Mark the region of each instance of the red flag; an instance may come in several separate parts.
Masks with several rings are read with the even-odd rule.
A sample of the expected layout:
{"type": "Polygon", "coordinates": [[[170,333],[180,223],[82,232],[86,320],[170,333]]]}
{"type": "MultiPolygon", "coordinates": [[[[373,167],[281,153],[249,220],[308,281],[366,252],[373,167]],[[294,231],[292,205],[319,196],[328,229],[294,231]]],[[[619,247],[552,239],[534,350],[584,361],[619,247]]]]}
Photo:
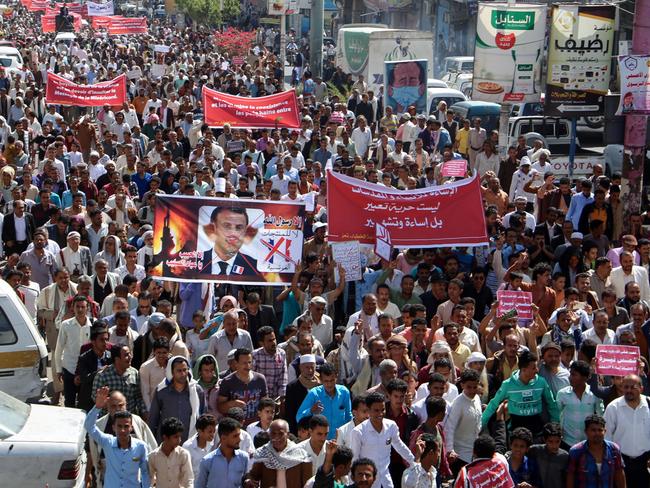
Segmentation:
{"type": "Polygon", "coordinates": [[[486,245],[488,241],[480,184],[477,178],[461,180],[452,184],[407,191],[386,187],[329,171],[327,177],[328,242],[357,240],[364,244],[376,244],[376,223],[387,229],[393,246],[419,248],[486,245]]]}
{"type": "Polygon", "coordinates": [[[72,105],[88,107],[105,105],[118,106],[127,100],[126,83],[126,75],[121,75],[112,80],[92,85],[79,85],[48,71],[47,79],[46,94],[46,101],[48,104],[63,105],[72,105]]]}
{"type": "Polygon", "coordinates": [[[227,123],[234,128],[300,128],[300,119],[295,90],[291,90],[268,96],[255,98],[234,96],[203,87],[203,95],[204,117],[206,124],[213,127],[221,127],[227,123]]]}
{"type": "MultiPolygon", "coordinates": [[[[56,16],[58,14],[45,14],[41,16],[41,23],[43,32],[47,33],[56,31],[56,16]]],[[[71,13],[74,19],[73,24],[74,31],[77,32],[81,29],[81,23],[82,19],[80,15],[75,13],[71,13]]]]}

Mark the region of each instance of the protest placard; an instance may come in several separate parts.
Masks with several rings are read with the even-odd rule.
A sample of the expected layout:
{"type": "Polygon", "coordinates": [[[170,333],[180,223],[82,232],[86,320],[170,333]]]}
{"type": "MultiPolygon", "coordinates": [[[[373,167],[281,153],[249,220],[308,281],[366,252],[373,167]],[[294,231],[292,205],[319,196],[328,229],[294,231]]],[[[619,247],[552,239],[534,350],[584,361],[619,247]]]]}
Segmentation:
{"type": "Polygon", "coordinates": [[[532,293],[530,292],[509,290],[499,290],[497,293],[497,299],[499,304],[498,309],[498,315],[499,317],[515,308],[517,311],[517,315],[519,319],[528,320],[533,320],[532,301],[532,293]]]}
{"type": "Polygon", "coordinates": [[[640,355],[640,349],[638,346],[616,345],[602,345],[597,345],[596,356],[597,361],[596,372],[598,374],[610,376],[625,376],[629,374],[638,374],[638,362],[640,355]]]}
{"type": "Polygon", "coordinates": [[[392,244],[389,231],[384,226],[380,224],[376,224],[376,236],[375,249],[374,247],[375,254],[386,261],[390,261],[393,250],[392,244]]]}
{"type": "Polygon", "coordinates": [[[362,272],[360,262],[360,246],[359,241],[346,241],[340,242],[331,243],[333,260],[339,265],[342,266],[346,274],[346,281],[356,281],[362,279],[362,272]]]}
{"type": "Polygon", "coordinates": [[[463,159],[453,159],[455,160],[444,161],[441,172],[443,177],[459,177],[463,178],[467,176],[467,161],[463,159]]]}

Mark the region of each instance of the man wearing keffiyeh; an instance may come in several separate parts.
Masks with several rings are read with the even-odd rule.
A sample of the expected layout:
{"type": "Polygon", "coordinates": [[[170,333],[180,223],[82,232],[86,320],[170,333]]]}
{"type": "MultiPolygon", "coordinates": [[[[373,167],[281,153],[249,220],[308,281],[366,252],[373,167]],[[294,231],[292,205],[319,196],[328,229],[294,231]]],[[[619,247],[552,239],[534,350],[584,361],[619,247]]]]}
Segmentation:
{"type": "Polygon", "coordinates": [[[271,423],[270,432],[271,441],[257,450],[253,457],[253,467],[245,479],[244,486],[249,487],[257,486],[258,481],[260,488],[276,487],[281,488],[304,486],[308,479],[312,477],[312,464],[309,456],[304,450],[288,439],[289,427],[287,422],[281,418],[271,423]]]}

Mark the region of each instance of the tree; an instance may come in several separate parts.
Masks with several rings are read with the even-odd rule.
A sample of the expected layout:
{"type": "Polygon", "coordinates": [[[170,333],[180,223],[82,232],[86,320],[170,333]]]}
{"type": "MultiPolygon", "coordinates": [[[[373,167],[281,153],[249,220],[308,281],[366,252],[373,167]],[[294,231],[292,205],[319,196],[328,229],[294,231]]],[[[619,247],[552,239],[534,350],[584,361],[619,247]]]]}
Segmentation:
{"type": "Polygon", "coordinates": [[[177,7],[194,21],[198,24],[206,26],[217,26],[230,19],[237,17],[240,11],[240,4],[239,0],[177,0],[177,7]]]}
{"type": "Polygon", "coordinates": [[[253,46],[257,34],[253,31],[242,31],[232,27],[230,27],[222,31],[218,31],[214,33],[215,45],[221,52],[226,52],[232,56],[241,56],[246,55],[253,46]]]}

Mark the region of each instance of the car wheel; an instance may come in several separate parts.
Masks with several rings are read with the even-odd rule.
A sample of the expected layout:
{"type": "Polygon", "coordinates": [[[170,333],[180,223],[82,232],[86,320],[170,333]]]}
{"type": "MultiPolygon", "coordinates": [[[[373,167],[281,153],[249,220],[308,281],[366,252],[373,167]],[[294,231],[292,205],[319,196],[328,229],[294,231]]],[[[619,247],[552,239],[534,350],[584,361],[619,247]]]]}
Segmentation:
{"type": "Polygon", "coordinates": [[[589,128],[596,129],[603,127],[604,121],[604,117],[602,116],[585,116],[584,119],[585,123],[589,128]]]}

